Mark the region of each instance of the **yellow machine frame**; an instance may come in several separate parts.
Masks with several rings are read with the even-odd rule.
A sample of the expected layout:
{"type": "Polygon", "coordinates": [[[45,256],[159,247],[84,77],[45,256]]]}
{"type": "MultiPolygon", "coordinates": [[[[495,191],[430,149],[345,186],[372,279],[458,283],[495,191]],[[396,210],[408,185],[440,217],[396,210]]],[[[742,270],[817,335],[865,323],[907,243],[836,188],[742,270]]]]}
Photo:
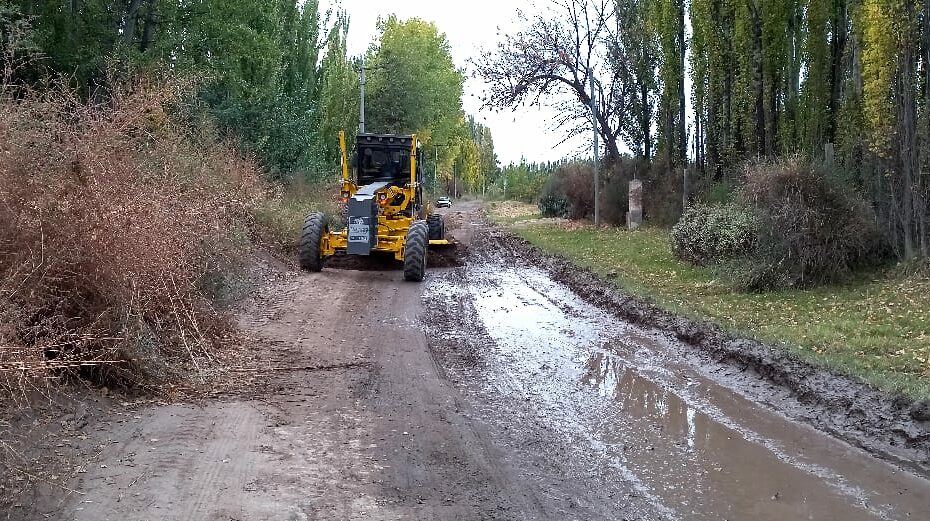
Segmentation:
{"type": "MultiPolygon", "coordinates": [[[[372,251],[392,253],[397,260],[404,261],[406,235],[412,222],[421,216],[408,216],[403,213],[415,199],[419,185],[417,177],[417,155],[418,141],[415,133],[412,137],[410,160],[411,181],[403,187],[389,186],[377,192],[377,198],[380,209],[378,219],[377,242],[372,251]],[[398,194],[404,194],[403,202],[396,206],[391,204],[398,194]]],[[[346,203],[360,188],[350,177],[345,135],[345,131],[339,131],[339,140],[341,155],[342,179],[342,202],[346,203]]],[[[321,236],[321,257],[327,257],[347,248],[347,231],[331,231],[321,236]]],[[[449,244],[447,240],[430,240],[429,245],[440,245],[449,244]]]]}

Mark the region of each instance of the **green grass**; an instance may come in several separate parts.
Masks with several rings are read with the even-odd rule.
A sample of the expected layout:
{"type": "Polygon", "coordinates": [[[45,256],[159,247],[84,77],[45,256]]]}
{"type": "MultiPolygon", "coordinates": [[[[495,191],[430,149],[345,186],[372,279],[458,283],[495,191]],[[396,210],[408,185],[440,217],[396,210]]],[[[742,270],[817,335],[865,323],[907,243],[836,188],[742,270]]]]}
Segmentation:
{"type": "MultiPolygon", "coordinates": [[[[765,293],[746,293],[735,290],[711,268],[695,267],[679,261],[672,255],[667,230],[647,228],[632,232],[621,229],[595,230],[592,226],[573,223],[570,228],[562,225],[530,222],[511,227],[515,232],[544,250],[562,255],[601,274],[613,273],[615,282],[629,292],[652,300],[661,307],[691,317],[712,321],[733,332],[780,344],[803,359],[861,378],[883,389],[924,398],[930,397],[930,279],[903,275],[892,269],[864,274],[848,284],[827,286],[806,290],[791,289],[765,293]]],[[[507,220],[520,221],[510,215],[507,220]]]]}

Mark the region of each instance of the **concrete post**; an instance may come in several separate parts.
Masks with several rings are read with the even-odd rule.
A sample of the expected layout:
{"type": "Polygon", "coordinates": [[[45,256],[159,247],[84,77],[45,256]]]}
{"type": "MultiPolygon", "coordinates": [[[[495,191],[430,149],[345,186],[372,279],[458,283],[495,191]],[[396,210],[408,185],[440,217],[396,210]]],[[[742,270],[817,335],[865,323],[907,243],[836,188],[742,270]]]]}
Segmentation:
{"type": "Polygon", "coordinates": [[[642,181],[635,179],[629,182],[629,210],[627,214],[627,225],[629,230],[636,230],[642,223],[642,198],[643,192],[642,181]]]}

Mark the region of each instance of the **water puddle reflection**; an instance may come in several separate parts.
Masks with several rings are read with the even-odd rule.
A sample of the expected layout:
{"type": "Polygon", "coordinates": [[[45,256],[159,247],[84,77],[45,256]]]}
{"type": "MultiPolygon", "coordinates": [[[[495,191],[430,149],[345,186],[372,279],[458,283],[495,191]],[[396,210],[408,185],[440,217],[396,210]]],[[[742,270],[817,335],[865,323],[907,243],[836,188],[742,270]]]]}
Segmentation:
{"type": "Polygon", "coordinates": [[[603,469],[628,481],[663,514],[678,519],[746,519],[751,520],[824,519],[860,520],[879,519],[930,519],[930,484],[803,425],[793,423],[678,363],[667,339],[622,322],[585,303],[537,269],[480,267],[469,269],[469,288],[476,310],[496,344],[489,355],[487,382],[496,392],[521,396],[533,401],[552,427],[579,444],[578,448],[603,469]]]}

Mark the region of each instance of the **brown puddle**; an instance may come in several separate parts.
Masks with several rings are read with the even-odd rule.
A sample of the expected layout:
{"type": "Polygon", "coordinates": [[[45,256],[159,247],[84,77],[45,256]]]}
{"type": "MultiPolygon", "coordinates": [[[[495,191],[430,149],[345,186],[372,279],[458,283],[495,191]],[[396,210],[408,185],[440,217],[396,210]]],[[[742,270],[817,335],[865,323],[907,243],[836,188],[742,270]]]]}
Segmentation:
{"type": "Polygon", "coordinates": [[[496,344],[489,349],[487,382],[495,392],[521,395],[533,402],[549,423],[577,448],[581,465],[588,465],[626,480],[662,514],[672,519],[789,520],[803,519],[858,520],[887,519],[930,519],[930,481],[914,476],[805,425],[790,420],[720,384],[677,359],[678,346],[663,336],[626,324],[588,304],[538,270],[479,266],[469,269],[469,287],[476,311],[496,344]]]}

